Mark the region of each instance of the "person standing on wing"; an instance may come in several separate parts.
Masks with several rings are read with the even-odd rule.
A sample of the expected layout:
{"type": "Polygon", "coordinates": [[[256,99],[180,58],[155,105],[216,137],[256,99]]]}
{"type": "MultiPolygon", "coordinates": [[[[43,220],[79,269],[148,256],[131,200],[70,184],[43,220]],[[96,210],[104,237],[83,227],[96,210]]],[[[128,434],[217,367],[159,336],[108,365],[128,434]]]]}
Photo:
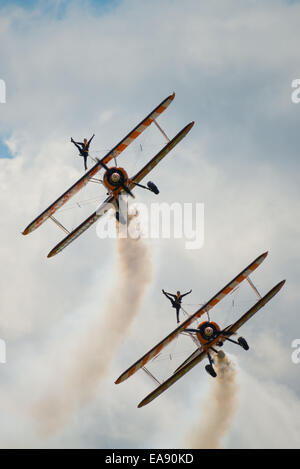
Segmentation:
{"type": "Polygon", "coordinates": [[[87,158],[89,155],[89,146],[91,142],[95,135],[93,134],[89,141],[88,142],[86,138],[85,137],[83,142],[75,142],[71,136],[71,141],[78,149],[80,154],[84,159],[84,166],[86,171],[87,169],[87,158]]]}
{"type": "Polygon", "coordinates": [[[177,323],[179,323],[179,314],[181,306],[181,301],[183,297],[191,293],[193,291],[191,290],[183,294],[179,291],[178,290],[176,294],[174,294],[166,292],[162,289],[163,294],[171,301],[172,305],[172,307],[176,309],[176,313],[177,323]]]}

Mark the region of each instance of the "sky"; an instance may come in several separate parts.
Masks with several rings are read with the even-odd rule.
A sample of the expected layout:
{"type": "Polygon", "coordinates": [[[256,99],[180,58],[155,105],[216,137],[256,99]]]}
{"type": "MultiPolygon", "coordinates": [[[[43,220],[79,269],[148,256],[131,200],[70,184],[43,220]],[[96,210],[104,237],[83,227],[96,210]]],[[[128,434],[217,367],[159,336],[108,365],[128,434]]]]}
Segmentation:
{"type": "MultiPolygon", "coordinates": [[[[223,444],[227,448],[278,448],[299,447],[300,435],[300,365],[292,363],[292,341],[300,338],[299,301],[299,122],[300,104],[291,103],[292,81],[300,77],[299,30],[300,4],[295,1],[223,1],[136,0],[68,2],[50,1],[0,2],[0,79],[6,83],[6,103],[0,103],[1,264],[2,268],[0,336],[7,344],[7,364],[0,364],[0,439],[2,447],[180,448],[193,425],[203,417],[201,407],[209,391],[209,378],[200,365],[148,407],[137,409],[138,402],[152,389],[150,379],[141,372],[117,387],[113,382],[126,368],[175,327],[175,314],[160,291],[193,290],[185,306],[190,314],[260,254],[268,250],[269,255],[252,279],[263,294],[281,280],[287,279],[283,290],[241,332],[251,346],[248,353],[228,344],[228,350],[238,369],[239,404],[223,444]],[[177,96],[158,121],[171,137],[189,122],[196,121],[190,133],[150,175],[160,189],[159,202],[204,203],[204,246],[197,250],[185,249],[185,239],[143,240],[149,252],[149,269],[152,273],[137,315],[110,360],[108,373],[100,379],[92,399],[77,406],[63,426],[53,434],[43,434],[31,408],[43,398],[48,387],[59,388],[61,373],[72,368],[74,350],[96,321],[105,322],[112,289],[118,294],[118,264],[115,239],[99,240],[94,226],[53,260],[45,257],[63,236],[50,221],[26,238],[20,234],[30,221],[82,175],[83,166],[70,142],[94,134],[93,156],[102,156],[172,91],[177,96]]],[[[150,128],[120,156],[120,164],[133,174],[165,144],[157,128],[150,128]]],[[[245,284],[214,311],[214,319],[224,325],[239,317],[257,298],[245,284]]],[[[62,213],[62,219],[75,226],[92,210],[92,205],[62,213]]],[[[105,197],[105,191],[97,186],[83,190],[79,200],[105,197]]],[[[140,191],[138,200],[150,206],[152,194],[140,191]]]]}

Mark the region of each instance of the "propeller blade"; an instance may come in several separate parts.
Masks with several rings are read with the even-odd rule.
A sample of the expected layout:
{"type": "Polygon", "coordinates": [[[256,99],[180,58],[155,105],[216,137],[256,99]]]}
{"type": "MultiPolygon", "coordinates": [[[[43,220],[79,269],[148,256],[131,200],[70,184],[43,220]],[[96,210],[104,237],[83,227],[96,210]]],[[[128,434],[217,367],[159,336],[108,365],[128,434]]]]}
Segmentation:
{"type": "Polygon", "coordinates": [[[123,183],[120,184],[123,190],[127,193],[133,198],[135,198],[135,196],[127,186],[123,183]]]}

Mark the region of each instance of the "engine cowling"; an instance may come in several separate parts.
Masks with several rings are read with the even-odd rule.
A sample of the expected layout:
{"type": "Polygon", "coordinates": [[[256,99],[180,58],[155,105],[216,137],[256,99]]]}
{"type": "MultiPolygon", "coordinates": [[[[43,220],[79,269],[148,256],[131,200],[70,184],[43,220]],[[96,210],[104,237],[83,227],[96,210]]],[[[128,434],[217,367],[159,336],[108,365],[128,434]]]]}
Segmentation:
{"type": "Polygon", "coordinates": [[[198,329],[197,336],[201,344],[205,344],[210,341],[218,337],[220,330],[220,328],[217,323],[208,321],[203,321],[198,327],[198,329]]]}
{"type": "Polygon", "coordinates": [[[104,175],[103,180],[104,183],[107,188],[112,191],[117,189],[123,185],[121,184],[126,184],[128,177],[127,173],[124,168],[118,167],[112,167],[107,170],[104,175]]]}

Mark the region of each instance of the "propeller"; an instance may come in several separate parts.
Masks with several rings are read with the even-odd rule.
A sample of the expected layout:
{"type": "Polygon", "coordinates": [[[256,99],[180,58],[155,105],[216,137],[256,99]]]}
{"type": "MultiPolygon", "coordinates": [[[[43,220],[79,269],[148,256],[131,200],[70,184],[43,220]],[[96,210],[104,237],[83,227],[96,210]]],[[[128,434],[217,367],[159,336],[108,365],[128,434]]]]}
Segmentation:
{"type": "MultiPolygon", "coordinates": [[[[133,198],[135,198],[134,194],[131,191],[125,184],[122,180],[120,180],[118,185],[128,194],[133,198]]],[[[109,171],[109,169],[105,163],[101,160],[99,160],[99,164],[107,171],[109,171]]]]}

